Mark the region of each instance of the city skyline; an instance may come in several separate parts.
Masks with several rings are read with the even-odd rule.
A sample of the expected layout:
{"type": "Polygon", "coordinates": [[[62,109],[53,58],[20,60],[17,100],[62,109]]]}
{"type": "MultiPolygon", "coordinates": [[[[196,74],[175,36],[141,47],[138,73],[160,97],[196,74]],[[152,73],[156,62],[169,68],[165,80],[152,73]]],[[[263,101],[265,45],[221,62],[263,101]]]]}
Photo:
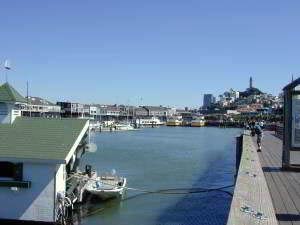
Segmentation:
{"type": "Polygon", "coordinates": [[[263,2],[255,1],[245,3],[230,1],[226,3],[205,2],[157,1],[146,2],[132,1],[74,3],[63,2],[39,3],[30,0],[25,2],[12,1],[3,3],[0,12],[3,18],[0,23],[4,30],[0,38],[0,64],[0,83],[5,81],[4,61],[9,58],[12,69],[8,74],[8,81],[25,95],[27,79],[29,83],[29,95],[42,97],[54,101],[65,100],[88,103],[147,105],[168,105],[178,107],[200,107],[204,93],[211,93],[216,96],[231,88],[242,91],[248,87],[249,76],[253,76],[254,86],[265,92],[278,95],[284,85],[290,82],[293,74],[296,79],[300,73],[297,59],[300,48],[296,44],[300,36],[300,32],[295,28],[300,18],[297,9],[300,3],[293,1],[286,3],[279,3],[267,0],[263,2]]]}

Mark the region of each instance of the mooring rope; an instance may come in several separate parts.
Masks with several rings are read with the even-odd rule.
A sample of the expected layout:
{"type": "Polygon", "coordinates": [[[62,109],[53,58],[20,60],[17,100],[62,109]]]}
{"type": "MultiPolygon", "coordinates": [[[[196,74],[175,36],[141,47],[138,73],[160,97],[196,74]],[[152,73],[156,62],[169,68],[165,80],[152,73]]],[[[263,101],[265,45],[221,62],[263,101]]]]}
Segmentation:
{"type": "MultiPolygon", "coordinates": [[[[131,191],[142,192],[140,193],[126,198],[122,198],[120,201],[124,202],[125,201],[131,200],[141,196],[153,194],[164,195],[185,195],[196,194],[214,192],[221,192],[226,194],[232,197],[233,195],[230,191],[224,190],[226,189],[234,187],[234,185],[226,185],[228,186],[224,186],[215,188],[191,187],[193,188],[170,188],[166,189],[150,190],[128,187],[124,187],[124,189],[131,191]]],[[[85,217],[87,217],[93,215],[102,211],[106,209],[104,208],[100,208],[92,211],[86,214],[85,217]]],[[[87,176],[76,174],[71,175],[74,177],[80,178],[84,178],[88,180],[96,181],[100,181],[99,180],[91,178],[85,177],[87,176]]],[[[116,187],[120,188],[120,186],[111,184],[112,183],[107,183],[102,180],[101,179],[101,183],[102,183],[109,186],[116,187]]]]}
{"type": "MultiPolygon", "coordinates": [[[[142,192],[146,194],[158,194],[173,195],[192,194],[217,191],[225,193],[231,196],[233,195],[231,192],[224,190],[235,186],[233,185],[227,185],[229,186],[224,186],[216,188],[205,188],[201,187],[187,188],[170,188],[166,189],[150,190],[142,189],[138,188],[124,187],[124,189],[129,190],[135,191],[142,192]]],[[[80,178],[84,178],[88,180],[96,181],[100,181],[99,180],[91,178],[86,177],[82,175],[75,175],[75,174],[72,176],[80,178]]],[[[119,188],[120,188],[120,186],[109,183],[104,182],[106,181],[101,180],[101,183],[112,187],[119,188]]]]}

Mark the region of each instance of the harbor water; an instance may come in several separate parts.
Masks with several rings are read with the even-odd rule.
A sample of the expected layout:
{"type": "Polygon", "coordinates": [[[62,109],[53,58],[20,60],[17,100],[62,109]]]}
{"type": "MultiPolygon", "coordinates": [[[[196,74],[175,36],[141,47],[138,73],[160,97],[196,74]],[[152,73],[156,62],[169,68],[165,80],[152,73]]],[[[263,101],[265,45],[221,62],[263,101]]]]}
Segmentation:
{"type": "MultiPolygon", "coordinates": [[[[128,187],[154,191],[159,189],[180,188],[216,188],[234,184],[235,162],[235,137],[242,132],[238,129],[207,128],[169,127],[161,127],[159,128],[147,128],[136,131],[124,132],[113,132],[93,133],[91,138],[98,146],[97,152],[85,154],[82,164],[92,164],[99,173],[114,170],[120,175],[126,177],[128,182],[128,187]]],[[[127,225],[202,225],[219,225],[226,224],[232,197],[224,192],[210,192],[190,194],[169,195],[155,194],[141,194],[141,192],[128,190],[124,200],[120,202],[116,200],[103,202],[93,202],[81,208],[78,213],[80,218],[78,223],[84,225],[110,225],[114,224],[127,225]]],[[[233,191],[233,188],[225,190],[233,191]]]]}

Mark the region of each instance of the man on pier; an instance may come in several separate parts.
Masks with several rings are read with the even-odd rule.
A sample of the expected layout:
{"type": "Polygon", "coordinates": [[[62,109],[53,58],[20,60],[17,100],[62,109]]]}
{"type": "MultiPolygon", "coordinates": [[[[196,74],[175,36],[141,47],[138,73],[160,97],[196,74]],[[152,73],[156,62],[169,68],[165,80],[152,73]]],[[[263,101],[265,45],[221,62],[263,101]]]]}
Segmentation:
{"type": "Polygon", "coordinates": [[[257,140],[258,150],[256,151],[261,152],[261,143],[263,135],[263,132],[261,126],[260,127],[259,123],[257,123],[254,128],[255,132],[255,133],[257,136],[257,140]]]}

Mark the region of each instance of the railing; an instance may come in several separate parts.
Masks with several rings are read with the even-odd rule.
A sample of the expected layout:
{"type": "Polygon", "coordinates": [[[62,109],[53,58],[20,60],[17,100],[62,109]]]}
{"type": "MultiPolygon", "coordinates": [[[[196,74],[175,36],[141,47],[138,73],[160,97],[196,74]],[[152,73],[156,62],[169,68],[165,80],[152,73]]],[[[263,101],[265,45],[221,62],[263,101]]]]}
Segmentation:
{"type": "Polygon", "coordinates": [[[283,138],[284,129],[283,125],[277,125],[275,128],[275,132],[276,136],[282,140],[283,138]]]}

